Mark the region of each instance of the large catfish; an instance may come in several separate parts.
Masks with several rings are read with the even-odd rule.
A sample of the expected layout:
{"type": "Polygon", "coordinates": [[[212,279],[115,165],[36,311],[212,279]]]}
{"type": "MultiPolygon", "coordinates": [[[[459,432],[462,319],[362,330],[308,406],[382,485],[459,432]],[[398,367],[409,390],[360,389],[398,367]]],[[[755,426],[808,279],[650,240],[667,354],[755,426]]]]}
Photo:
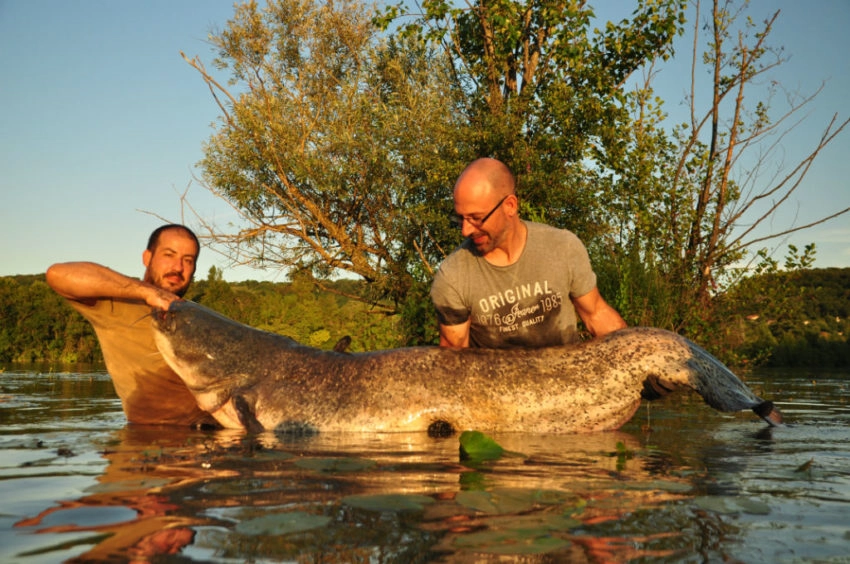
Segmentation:
{"type": "Polygon", "coordinates": [[[711,406],[724,412],[751,409],[773,426],[781,423],[781,415],[771,402],[760,399],[722,363],[689,340],[668,331],[649,328],[627,328],[583,344],[539,349],[452,349],[433,347],[412,347],[361,353],[322,351],[299,344],[289,338],[242,325],[193,302],[177,300],[168,311],[153,311],[156,344],[169,365],[176,371],[194,395],[200,407],[212,414],[223,427],[284,431],[426,431],[440,433],[473,429],[486,432],[574,433],[617,429],[633,416],[643,397],[651,399],[683,387],[695,390],[711,406]]]}

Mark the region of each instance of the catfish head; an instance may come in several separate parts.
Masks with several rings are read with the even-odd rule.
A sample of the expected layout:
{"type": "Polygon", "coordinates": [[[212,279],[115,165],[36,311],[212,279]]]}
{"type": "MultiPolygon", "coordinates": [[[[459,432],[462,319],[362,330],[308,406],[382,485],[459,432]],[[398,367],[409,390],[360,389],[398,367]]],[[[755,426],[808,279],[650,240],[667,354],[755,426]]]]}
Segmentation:
{"type": "Polygon", "coordinates": [[[250,327],[240,324],[204,307],[189,301],[174,301],[167,310],[155,309],[152,314],[155,343],[166,362],[181,378],[192,393],[202,409],[212,413],[228,402],[234,390],[245,386],[245,366],[240,361],[247,356],[244,336],[254,331],[250,327]]]}

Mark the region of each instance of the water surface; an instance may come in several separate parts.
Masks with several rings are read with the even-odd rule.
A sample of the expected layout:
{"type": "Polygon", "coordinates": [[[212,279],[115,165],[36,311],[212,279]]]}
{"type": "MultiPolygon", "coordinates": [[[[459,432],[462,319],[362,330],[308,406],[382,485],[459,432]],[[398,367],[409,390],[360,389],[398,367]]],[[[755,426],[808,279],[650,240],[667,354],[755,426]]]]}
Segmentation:
{"type": "Polygon", "coordinates": [[[493,461],[460,463],[458,438],[433,439],[421,434],[323,434],[305,437],[193,431],[179,428],[128,426],[106,374],[48,373],[7,370],[0,378],[0,562],[114,561],[239,562],[707,562],[850,562],[850,374],[761,372],[746,379],[759,394],[776,401],[793,426],[771,429],[751,413],[721,414],[704,405],[696,395],[679,394],[642,407],[631,422],[616,432],[566,436],[506,434],[492,436],[511,453],[493,461]]]}

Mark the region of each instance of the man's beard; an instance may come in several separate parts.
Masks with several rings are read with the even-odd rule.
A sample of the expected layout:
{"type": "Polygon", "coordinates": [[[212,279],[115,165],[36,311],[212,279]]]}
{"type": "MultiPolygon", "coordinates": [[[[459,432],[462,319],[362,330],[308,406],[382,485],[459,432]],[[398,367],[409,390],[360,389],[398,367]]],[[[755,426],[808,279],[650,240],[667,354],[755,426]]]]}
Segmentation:
{"type": "Polygon", "coordinates": [[[468,238],[474,247],[477,253],[481,256],[485,255],[490,252],[496,247],[498,242],[496,237],[493,236],[490,232],[484,231],[477,231],[468,237],[468,238]],[[480,246],[475,243],[475,239],[482,235],[487,237],[484,244],[480,246]]]}
{"type": "MultiPolygon", "coordinates": [[[[187,293],[189,286],[189,282],[191,282],[191,280],[187,282],[187,281],[184,280],[184,284],[180,289],[173,291],[177,296],[182,298],[187,293]]],[[[183,279],[181,275],[181,280],[183,279]]]]}
{"type": "Polygon", "coordinates": [[[169,291],[182,298],[187,292],[191,281],[191,277],[188,282],[180,272],[167,272],[158,278],[154,278],[153,274],[148,270],[145,275],[145,281],[165,290],[169,291]],[[179,278],[181,286],[176,289],[172,289],[170,285],[165,283],[166,279],[170,276],[175,276],[179,278]]]}

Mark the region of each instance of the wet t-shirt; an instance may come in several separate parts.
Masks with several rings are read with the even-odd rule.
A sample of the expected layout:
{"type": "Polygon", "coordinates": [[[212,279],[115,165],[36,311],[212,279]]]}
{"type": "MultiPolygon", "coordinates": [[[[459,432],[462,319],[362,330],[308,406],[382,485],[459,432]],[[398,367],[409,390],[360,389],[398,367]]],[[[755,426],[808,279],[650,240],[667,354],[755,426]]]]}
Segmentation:
{"type": "Polygon", "coordinates": [[[578,341],[576,313],[570,298],[583,296],[596,287],[596,279],[585,247],[574,233],[545,225],[523,221],[528,230],[525,248],[517,261],[509,266],[494,266],[477,254],[471,241],[467,240],[442,263],[431,288],[431,297],[441,324],[449,326],[461,324],[470,319],[470,346],[492,348],[553,346],[578,341]]]}
{"type": "Polygon", "coordinates": [[[113,299],[101,299],[91,306],[72,300],[67,301],[91,323],[99,340],[107,369],[128,420],[133,423],[194,425],[212,421],[198,406],[194,398],[178,375],[169,367],[155,345],[149,306],[142,302],[128,301],[113,299]]]}

